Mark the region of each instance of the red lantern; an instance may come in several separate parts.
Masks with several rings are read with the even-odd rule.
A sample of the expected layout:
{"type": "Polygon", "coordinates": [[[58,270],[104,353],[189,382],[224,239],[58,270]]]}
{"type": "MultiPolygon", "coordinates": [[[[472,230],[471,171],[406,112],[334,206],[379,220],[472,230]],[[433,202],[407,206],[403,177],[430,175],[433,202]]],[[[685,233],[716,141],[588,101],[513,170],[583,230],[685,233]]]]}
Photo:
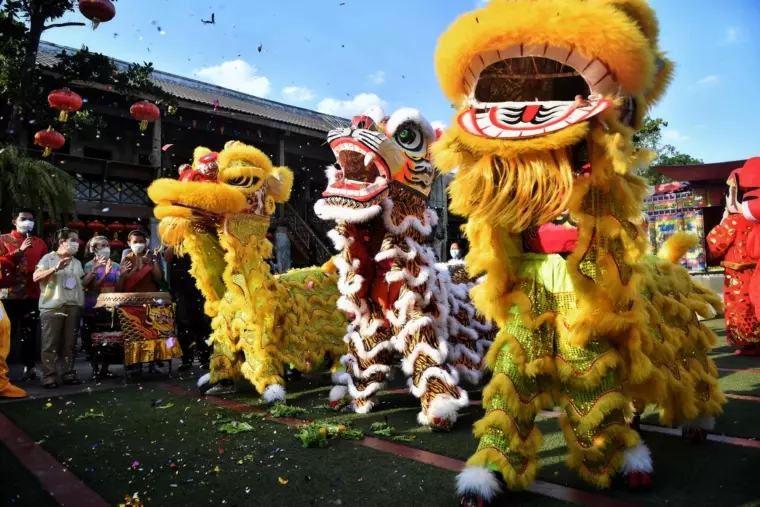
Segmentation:
{"type": "Polygon", "coordinates": [[[98,234],[103,232],[106,228],[105,224],[97,220],[95,220],[88,223],[87,224],[87,228],[97,235],[98,234]]]}
{"type": "Polygon", "coordinates": [[[131,116],[140,122],[140,130],[144,132],[147,128],[149,122],[156,121],[160,116],[160,110],[156,105],[148,101],[144,100],[131,105],[130,112],[131,116]]]}
{"type": "Polygon", "coordinates": [[[113,233],[113,240],[108,243],[111,248],[124,248],[124,243],[118,239],[118,233],[125,230],[125,226],[119,222],[115,221],[107,226],[106,228],[108,231],[113,233]]]}
{"type": "Polygon", "coordinates": [[[39,131],[35,134],[34,140],[34,144],[43,147],[43,157],[47,157],[51,154],[52,150],[61,148],[66,142],[64,136],[51,128],[39,131]]]}
{"type": "Polygon", "coordinates": [[[46,220],[43,224],[44,230],[49,231],[53,230],[56,228],[57,224],[54,222],[50,220],[46,220]]]}
{"type": "Polygon", "coordinates": [[[125,229],[129,231],[136,230],[140,228],[140,224],[136,223],[137,222],[133,222],[125,225],[125,229]]]}
{"type": "Polygon", "coordinates": [[[115,14],[115,8],[113,4],[110,0],[79,0],[78,6],[81,13],[88,19],[92,21],[92,26],[93,30],[96,29],[101,22],[107,22],[114,18],[115,14]]]}
{"type": "Polygon", "coordinates": [[[126,246],[125,245],[121,240],[116,239],[109,241],[109,247],[112,249],[122,249],[126,246]]]}
{"type": "Polygon", "coordinates": [[[77,219],[77,220],[68,221],[67,228],[77,231],[82,229],[86,226],[85,225],[82,221],[77,219]]]}
{"type": "Polygon", "coordinates": [[[48,97],[48,102],[51,107],[60,110],[59,119],[62,122],[66,122],[68,118],[69,113],[75,112],[81,109],[83,102],[82,98],[76,93],[68,89],[60,89],[51,92],[48,97]]]}

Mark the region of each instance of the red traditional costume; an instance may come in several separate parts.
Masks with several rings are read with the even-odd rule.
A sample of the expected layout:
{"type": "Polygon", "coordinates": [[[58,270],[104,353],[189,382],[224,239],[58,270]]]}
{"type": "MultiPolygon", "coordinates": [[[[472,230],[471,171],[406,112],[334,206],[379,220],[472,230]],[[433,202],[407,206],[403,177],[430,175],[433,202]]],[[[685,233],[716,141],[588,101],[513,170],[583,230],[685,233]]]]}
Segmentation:
{"type": "Polygon", "coordinates": [[[760,158],[754,158],[747,161],[743,167],[732,172],[727,182],[729,189],[727,197],[727,207],[728,215],[707,236],[708,255],[711,261],[719,261],[725,269],[724,296],[725,308],[726,334],[728,343],[744,347],[736,353],[760,354],[760,322],[750,294],[753,286],[752,281],[760,249],[753,249],[749,247],[750,234],[760,234],[760,225],[756,217],[760,217],[760,203],[753,198],[760,187],[760,158]]]}

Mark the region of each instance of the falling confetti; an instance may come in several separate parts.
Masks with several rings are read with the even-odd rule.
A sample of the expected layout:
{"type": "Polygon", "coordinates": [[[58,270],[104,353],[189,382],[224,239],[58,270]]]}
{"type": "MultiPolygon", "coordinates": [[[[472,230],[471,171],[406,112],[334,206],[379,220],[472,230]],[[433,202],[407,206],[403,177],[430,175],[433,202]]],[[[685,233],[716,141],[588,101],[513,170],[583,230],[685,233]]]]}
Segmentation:
{"type": "Polygon", "coordinates": [[[175,144],[166,144],[162,147],[162,151],[166,151],[171,148],[175,144]]]}
{"type": "Polygon", "coordinates": [[[258,47],[258,52],[260,53],[262,52],[263,44],[260,43],[258,47]]]}
{"type": "Polygon", "coordinates": [[[287,485],[289,481],[290,480],[285,479],[281,477],[278,477],[278,482],[282,485],[287,485]]]}

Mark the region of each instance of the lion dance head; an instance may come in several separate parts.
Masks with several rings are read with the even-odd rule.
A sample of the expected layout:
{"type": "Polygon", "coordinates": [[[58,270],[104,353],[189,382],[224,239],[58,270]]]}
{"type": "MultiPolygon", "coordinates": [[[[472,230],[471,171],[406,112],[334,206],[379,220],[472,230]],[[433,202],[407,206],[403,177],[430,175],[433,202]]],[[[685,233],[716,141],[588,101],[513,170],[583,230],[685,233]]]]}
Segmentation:
{"type": "Polygon", "coordinates": [[[180,166],[178,180],[159,179],[149,187],[148,194],[156,205],[154,212],[156,217],[160,219],[159,232],[164,243],[179,248],[185,236],[194,229],[214,229],[226,219],[236,215],[255,216],[267,220],[274,211],[276,203],[288,201],[293,181],[293,173],[285,167],[275,167],[267,156],[258,149],[236,141],[229,141],[221,152],[217,153],[203,147],[195,148],[193,164],[180,166]]]}

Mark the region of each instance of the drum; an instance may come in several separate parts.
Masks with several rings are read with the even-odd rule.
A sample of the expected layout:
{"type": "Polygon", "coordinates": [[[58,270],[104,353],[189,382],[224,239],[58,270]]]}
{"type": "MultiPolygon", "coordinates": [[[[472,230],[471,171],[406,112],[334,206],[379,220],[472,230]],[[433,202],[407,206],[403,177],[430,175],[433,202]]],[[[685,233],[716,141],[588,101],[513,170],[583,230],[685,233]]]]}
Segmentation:
{"type": "Polygon", "coordinates": [[[182,356],[182,351],[176,336],[174,309],[170,293],[162,292],[156,293],[104,293],[99,295],[95,308],[108,308],[118,317],[120,330],[123,336],[124,346],[124,364],[128,366],[140,363],[169,360],[182,356]]]}

